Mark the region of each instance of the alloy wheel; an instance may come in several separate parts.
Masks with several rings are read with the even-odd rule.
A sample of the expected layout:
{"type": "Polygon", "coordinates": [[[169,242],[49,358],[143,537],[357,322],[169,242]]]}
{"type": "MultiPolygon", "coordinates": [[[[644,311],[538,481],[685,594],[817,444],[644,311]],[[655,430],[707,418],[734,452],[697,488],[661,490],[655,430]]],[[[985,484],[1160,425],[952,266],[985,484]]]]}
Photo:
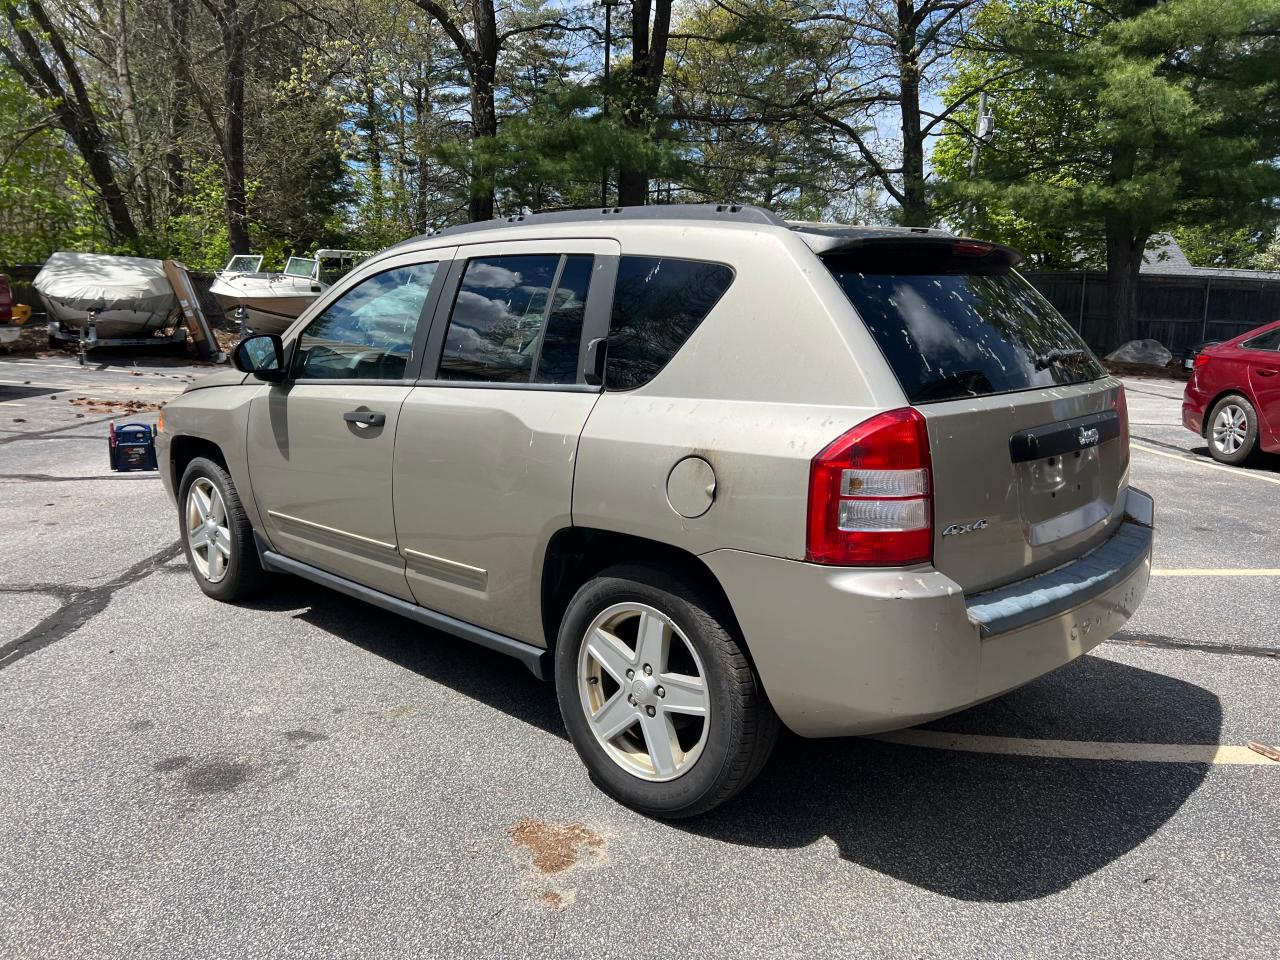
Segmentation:
{"type": "Polygon", "coordinates": [[[652,782],[670,781],[685,772],[696,762],[705,745],[710,727],[711,705],[706,672],[692,644],[672,620],[653,607],[636,601],[612,605],[597,615],[587,630],[579,651],[577,672],[580,701],[593,735],[610,759],[629,773],[652,782]]]}
{"type": "Polygon", "coordinates": [[[1227,455],[1233,455],[1243,446],[1247,434],[1248,422],[1246,412],[1238,404],[1228,404],[1221,409],[1215,419],[1212,430],[1213,443],[1220,452],[1227,455]]]}
{"type": "Polygon", "coordinates": [[[225,503],[217,486],[208,477],[196,477],[188,489],[186,507],[186,536],[192,559],[200,575],[210,583],[220,582],[226,575],[231,560],[231,539],[225,503]]]}

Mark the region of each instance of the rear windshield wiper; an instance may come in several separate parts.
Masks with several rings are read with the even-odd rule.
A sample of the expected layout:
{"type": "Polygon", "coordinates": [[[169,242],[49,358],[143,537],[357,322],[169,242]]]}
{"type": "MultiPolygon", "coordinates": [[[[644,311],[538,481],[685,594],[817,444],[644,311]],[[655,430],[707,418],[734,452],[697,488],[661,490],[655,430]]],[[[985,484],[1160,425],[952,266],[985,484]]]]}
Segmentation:
{"type": "Polygon", "coordinates": [[[1034,366],[1036,370],[1043,370],[1055,364],[1068,361],[1079,362],[1087,362],[1091,357],[1087,350],[1074,349],[1058,349],[1049,351],[1035,359],[1034,366]]]}
{"type": "Polygon", "coordinates": [[[965,370],[958,373],[944,376],[921,385],[913,398],[913,402],[922,402],[961,398],[967,396],[979,396],[995,392],[994,387],[986,374],[979,370],[965,370]]]}

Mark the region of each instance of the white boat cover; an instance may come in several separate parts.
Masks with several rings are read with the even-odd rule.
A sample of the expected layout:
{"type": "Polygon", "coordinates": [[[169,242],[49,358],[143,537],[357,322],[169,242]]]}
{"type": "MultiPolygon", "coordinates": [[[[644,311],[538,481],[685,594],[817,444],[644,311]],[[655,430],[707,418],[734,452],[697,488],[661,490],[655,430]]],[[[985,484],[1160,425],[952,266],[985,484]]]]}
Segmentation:
{"type": "Polygon", "coordinates": [[[89,253],[62,251],[51,255],[35,278],[33,286],[47,298],[58,301],[70,308],[85,310],[95,306],[102,310],[127,308],[142,311],[166,312],[176,304],[176,297],[160,260],[89,253]]]}

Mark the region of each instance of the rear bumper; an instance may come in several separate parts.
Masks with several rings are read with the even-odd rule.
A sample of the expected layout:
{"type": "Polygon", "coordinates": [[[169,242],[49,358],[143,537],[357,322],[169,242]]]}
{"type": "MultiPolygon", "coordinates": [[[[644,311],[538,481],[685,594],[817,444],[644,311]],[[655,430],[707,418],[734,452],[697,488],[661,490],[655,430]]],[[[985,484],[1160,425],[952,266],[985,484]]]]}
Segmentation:
{"type": "Polygon", "coordinates": [[[874,733],[909,726],[951,713],[1007,692],[1067,663],[1101,643],[1125,623],[1141,602],[1148,584],[1153,533],[1151,498],[1131,489],[1126,521],[1109,541],[1063,568],[969,599],[952,579],[925,566],[911,570],[855,570],[822,566],[727,550],[703,556],[726,590],[770,700],[785,724],[797,734],[813,737],[874,733]]]}
{"type": "Polygon", "coordinates": [[[1204,421],[1207,413],[1206,406],[1209,398],[1201,395],[1196,388],[1196,378],[1194,374],[1192,378],[1184,389],[1184,396],[1182,406],[1182,420],[1184,427],[1200,436],[1204,435],[1204,421]]]}

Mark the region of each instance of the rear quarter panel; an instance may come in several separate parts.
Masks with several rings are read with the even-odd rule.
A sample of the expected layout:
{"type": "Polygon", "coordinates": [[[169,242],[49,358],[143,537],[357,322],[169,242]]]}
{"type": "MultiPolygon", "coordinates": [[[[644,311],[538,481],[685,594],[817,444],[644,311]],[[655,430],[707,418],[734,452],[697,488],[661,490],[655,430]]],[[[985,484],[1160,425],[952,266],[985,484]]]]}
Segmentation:
{"type": "Polygon", "coordinates": [[[809,468],[812,457],[838,436],[882,409],[905,405],[905,398],[867,331],[826,269],[803,242],[788,231],[683,229],[622,236],[622,255],[677,256],[726,263],[736,271],[733,284],[681,350],[651,382],[635,390],[602,394],[582,433],[574,485],[573,523],[657,539],[698,554],[725,547],[791,558],[804,558],[809,468]],[[703,516],[681,517],[668,500],[668,478],[676,464],[690,455],[706,459],[715,473],[714,502],[703,516]]]}

